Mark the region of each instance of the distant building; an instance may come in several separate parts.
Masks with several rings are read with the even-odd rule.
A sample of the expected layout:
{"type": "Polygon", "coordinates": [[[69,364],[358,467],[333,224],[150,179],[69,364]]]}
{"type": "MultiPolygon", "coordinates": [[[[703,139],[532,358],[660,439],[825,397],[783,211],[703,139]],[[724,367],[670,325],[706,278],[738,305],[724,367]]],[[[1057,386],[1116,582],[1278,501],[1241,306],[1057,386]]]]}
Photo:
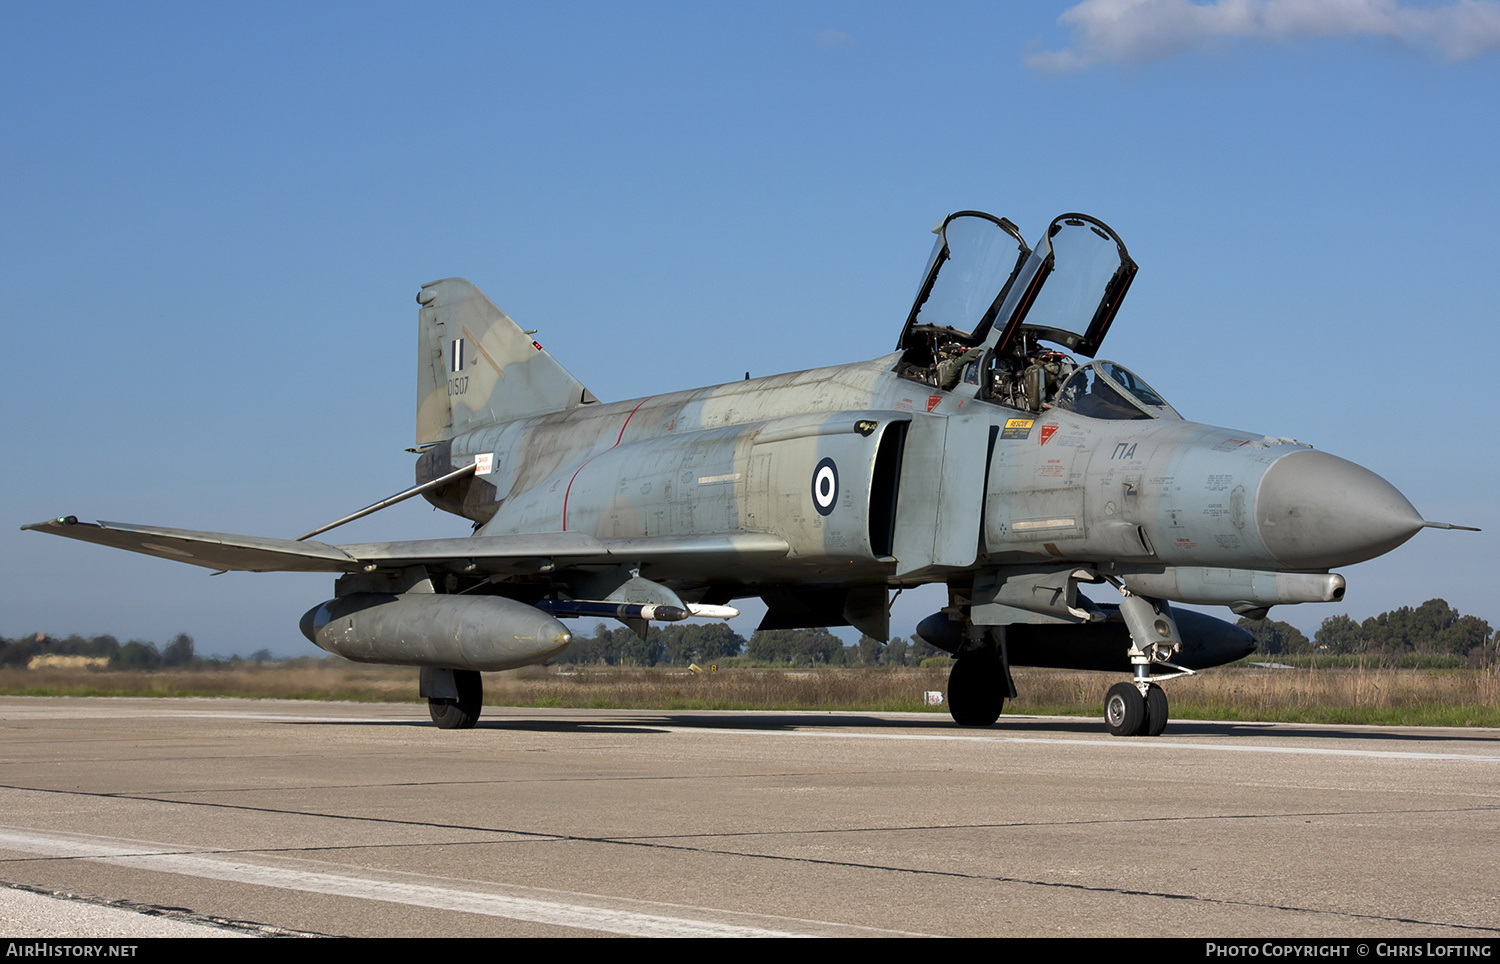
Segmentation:
{"type": "Polygon", "coordinates": [[[107,668],[110,660],[108,656],[54,655],[37,655],[32,657],[27,664],[27,669],[56,668],[76,669],[85,668],[107,668]]]}

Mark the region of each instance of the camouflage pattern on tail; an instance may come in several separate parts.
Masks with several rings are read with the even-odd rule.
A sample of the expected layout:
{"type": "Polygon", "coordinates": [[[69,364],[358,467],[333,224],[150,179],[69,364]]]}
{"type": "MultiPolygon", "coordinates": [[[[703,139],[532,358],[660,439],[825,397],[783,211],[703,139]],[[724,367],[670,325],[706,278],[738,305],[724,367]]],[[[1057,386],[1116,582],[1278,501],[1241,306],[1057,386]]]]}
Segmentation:
{"type": "Polygon", "coordinates": [[[418,388],[416,443],[420,445],[441,441],[493,424],[579,407],[598,400],[575,378],[468,280],[452,278],[425,284],[417,297],[419,305],[418,388]]]}

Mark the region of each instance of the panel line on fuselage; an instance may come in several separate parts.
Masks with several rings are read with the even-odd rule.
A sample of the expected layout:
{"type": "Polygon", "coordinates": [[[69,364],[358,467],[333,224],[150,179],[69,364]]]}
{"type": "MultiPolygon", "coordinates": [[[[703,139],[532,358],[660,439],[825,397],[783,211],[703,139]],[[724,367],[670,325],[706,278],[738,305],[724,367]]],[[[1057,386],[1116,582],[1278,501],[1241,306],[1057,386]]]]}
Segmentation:
{"type": "Polygon", "coordinates": [[[568,500],[573,483],[579,473],[591,462],[619,445],[623,438],[624,432],[637,411],[648,401],[655,396],[647,396],[640,401],[627,417],[621,428],[616,441],[610,448],[591,457],[579,466],[570,479],[565,492],[562,510],[562,530],[566,532],[567,512],[568,500]]]}

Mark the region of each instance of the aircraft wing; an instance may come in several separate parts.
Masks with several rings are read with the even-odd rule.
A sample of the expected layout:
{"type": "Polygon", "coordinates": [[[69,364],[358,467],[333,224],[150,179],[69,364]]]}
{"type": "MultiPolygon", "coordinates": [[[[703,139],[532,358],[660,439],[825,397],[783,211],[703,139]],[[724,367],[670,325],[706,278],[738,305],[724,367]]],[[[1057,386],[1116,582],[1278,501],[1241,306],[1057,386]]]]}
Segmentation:
{"type": "Polygon", "coordinates": [[[573,565],[612,564],[628,561],[659,564],[688,572],[701,571],[704,565],[729,560],[752,561],[778,559],[786,554],[789,545],[779,537],[755,533],[703,536],[599,539],[578,531],[450,538],[336,546],[314,541],[301,541],[109,522],[85,523],[68,516],[21,527],[218,570],[313,572],[356,572],[371,566],[390,570],[420,564],[436,571],[461,571],[503,575],[548,571],[573,565]]]}
{"type": "Polygon", "coordinates": [[[790,545],[780,537],[761,533],[623,538],[597,538],[578,531],[483,536],[347,545],[336,547],[363,563],[391,569],[421,564],[435,571],[462,571],[507,575],[547,571],[580,565],[610,565],[625,562],[647,563],[687,573],[702,573],[706,567],[732,560],[748,562],[778,559],[786,555],[790,545]]]}

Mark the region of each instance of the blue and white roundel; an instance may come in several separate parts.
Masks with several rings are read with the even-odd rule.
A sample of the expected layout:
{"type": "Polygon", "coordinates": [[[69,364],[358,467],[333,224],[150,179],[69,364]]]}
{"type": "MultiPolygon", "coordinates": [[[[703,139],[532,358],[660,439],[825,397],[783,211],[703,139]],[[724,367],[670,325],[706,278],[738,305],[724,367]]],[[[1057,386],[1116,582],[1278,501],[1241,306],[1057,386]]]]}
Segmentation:
{"type": "Polygon", "coordinates": [[[817,466],[813,474],[812,483],[812,497],[815,508],[823,517],[831,514],[837,502],[839,491],[838,474],[834,459],[825,457],[817,466]]]}

